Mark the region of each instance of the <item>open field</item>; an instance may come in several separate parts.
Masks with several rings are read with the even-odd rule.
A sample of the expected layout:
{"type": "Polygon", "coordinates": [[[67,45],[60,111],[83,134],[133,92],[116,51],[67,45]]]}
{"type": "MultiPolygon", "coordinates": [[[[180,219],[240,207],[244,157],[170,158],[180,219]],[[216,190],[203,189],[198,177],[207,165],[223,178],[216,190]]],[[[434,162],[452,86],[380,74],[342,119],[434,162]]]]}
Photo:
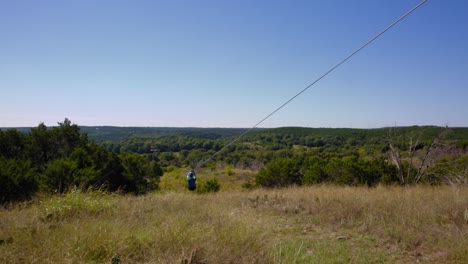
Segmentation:
{"type": "Polygon", "coordinates": [[[28,203],[14,205],[0,211],[0,263],[243,263],[400,263],[415,262],[440,263],[468,263],[468,188],[418,186],[405,188],[379,186],[375,188],[324,186],[314,186],[271,190],[259,189],[250,191],[234,190],[202,195],[185,192],[166,192],[141,196],[124,196],[75,190],[63,196],[44,197],[28,203]]]}

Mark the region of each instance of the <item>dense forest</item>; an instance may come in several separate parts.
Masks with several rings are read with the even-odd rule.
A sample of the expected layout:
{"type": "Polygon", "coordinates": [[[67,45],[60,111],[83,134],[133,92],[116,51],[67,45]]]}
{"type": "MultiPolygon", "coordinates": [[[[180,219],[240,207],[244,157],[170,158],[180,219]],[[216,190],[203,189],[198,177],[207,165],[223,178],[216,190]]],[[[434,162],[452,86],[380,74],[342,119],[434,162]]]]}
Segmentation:
{"type": "Polygon", "coordinates": [[[226,145],[246,130],[237,128],[164,128],[120,127],[80,127],[67,119],[53,127],[47,127],[42,123],[36,128],[0,129],[0,202],[27,199],[38,192],[62,193],[74,186],[85,187],[104,187],[111,192],[117,190],[139,194],[158,189],[158,181],[164,170],[190,167],[199,169],[199,165],[214,154],[219,153],[207,162],[203,167],[214,169],[227,166],[254,171],[256,175],[255,182],[246,182],[245,186],[278,187],[292,185],[331,183],[352,185],[399,184],[413,184],[421,182],[433,184],[447,183],[458,184],[467,182],[468,154],[468,128],[452,128],[428,126],[400,127],[376,129],[344,129],[291,127],[253,130],[236,143],[217,153],[226,145]]]}

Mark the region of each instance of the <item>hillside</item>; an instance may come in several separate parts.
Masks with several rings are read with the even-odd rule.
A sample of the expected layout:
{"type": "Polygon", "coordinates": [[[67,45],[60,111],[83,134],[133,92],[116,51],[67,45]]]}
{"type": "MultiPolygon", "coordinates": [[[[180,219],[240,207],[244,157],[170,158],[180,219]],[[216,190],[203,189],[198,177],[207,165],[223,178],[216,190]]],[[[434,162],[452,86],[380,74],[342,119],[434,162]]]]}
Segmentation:
{"type": "Polygon", "coordinates": [[[188,128],[166,127],[123,127],[101,126],[81,126],[82,132],[88,133],[89,137],[99,142],[124,140],[130,138],[155,138],[171,136],[188,136],[209,139],[216,139],[235,136],[243,132],[245,129],[237,128],[188,128]]]}
{"type": "MultiPolygon", "coordinates": [[[[245,136],[245,140],[252,140],[262,136],[277,135],[300,137],[315,136],[313,137],[331,138],[352,139],[359,140],[362,144],[366,144],[378,141],[384,139],[388,134],[390,129],[400,136],[409,136],[418,137],[422,140],[429,140],[436,136],[441,127],[433,126],[411,126],[407,127],[377,128],[371,129],[335,128],[317,128],[295,127],[265,128],[255,128],[245,136]]],[[[155,139],[164,137],[179,136],[184,136],[203,139],[217,139],[232,138],[240,135],[245,132],[248,128],[206,128],[184,127],[128,127],[106,126],[80,126],[81,132],[88,134],[90,138],[98,142],[116,142],[126,140],[130,138],[148,138],[155,139]]],[[[451,132],[448,136],[449,139],[463,141],[468,140],[468,128],[463,127],[450,128],[451,132]]],[[[5,131],[11,128],[23,133],[28,133],[32,127],[23,127],[13,128],[5,127],[0,129],[5,131]]]]}
{"type": "MultiPolygon", "coordinates": [[[[240,135],[247,130],[244,128],[181,128],[159,127],[115,127],[105,126],[101,127],[87,126],[82,126],[81,130],[89,135],[93,139],[99,142],[122,140],[130,138],[156,138],[174,136],[185,136],[206,139],[219,139],[235,137],[240,135]]],[[[388,135],[389,128],[367,129],[333,128],[314,128],[292,127],[283,127],[281,128],[261,128],[255,129],[245,136],[245,140],[267,135],[289,135],[297,137],[313,136],[320,137],[336,137],[346,139],[361,139],[363,144],[383,139],[388,135]]],[[[413,135],[414,136],[420,136],[422,140],[429,140],[438,134],[439,127],[431,126],[413,126],[411,127],[401,127],[391,128],[397,133],[403,136],[413,135]]],[[[468,128],[451,128],[452,132],[449,138],[455,140],[468,140],[468,128]]]]}
{"type": "Polygon", "coordinates": [[[0,203],[7,203],[11,201],[27,200],[37,193],[63,193],[77,185],[83,188],[103,186],[110,191],[120,191],[142,194],[159,189],[167,174],[175,170],[194,169],[215,172],[223,169],[229,176],[234,169],[248,172],[249,176],[239,180],[241,186],[286,187],[292,185],[307,185],[327,183],[346,185],[411,184],[420,183],[438,184],[447,183],[464,185],[468,184],[467,128],[419,127],[407,127],[387,129],[339,129],[290,127],[270,129],[256,129],[234,144],[229,144],[246,130],[223,128],[129,128],[107,127],[80,127],[66,119],[56,127],[46,127],[43,123],[27,132],[15,130],[0,130],[0,203]]]}
{"type": "Polygon", "coordinates": [[[468,209],[466,128],[411,127],[390,129],[343,129],[281,128],[256,130],[197,169],[197,192],[187,191],[185,176],[189,168],[222,148],[243,130],[239,129],[77,127],[66,118],[58,127],[48,128],[42,124],[28,132],[12,130],[0,131],[0,235],[0,262],[5,263],[232,263],[399,263],[417,262],[438,263],[464,263],[468,261],[468,209]]]}
{"type": "Polygon", "coordinates": [[[124,196],[76,190],[61,196],[45,197],[26,204],[18,204],[7,209],[0,208],[0,263],[192,263],[377,263],[468,263],[468,211],[468,188],[416,186],[405,188],[396,187],[356,188],[320,185],[309,187],[246,191],[230,191],[207,195],[196,195],[187,191],[154,193],[141,196],[124,196]]]}

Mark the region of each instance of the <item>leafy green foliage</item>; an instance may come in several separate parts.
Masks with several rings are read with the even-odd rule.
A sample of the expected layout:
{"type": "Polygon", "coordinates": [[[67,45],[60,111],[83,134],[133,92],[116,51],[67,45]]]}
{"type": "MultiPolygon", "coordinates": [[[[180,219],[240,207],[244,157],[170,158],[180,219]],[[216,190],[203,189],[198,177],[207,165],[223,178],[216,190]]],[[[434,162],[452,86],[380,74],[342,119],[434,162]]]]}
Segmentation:
{"type": "MultiPolygon", "coordinates": [[[[403,169],[410,172],[408,178],[414,178],[419,167],[415,167],[421,160],[408,158],[408,138],[417,139],[417,143],[412,147],[413,153],[422,154],[430,147],[434,139],[445,128],[432,126],[414,127],[403,127],[375,129],[341,129],[286,127],[282,128],[254,130],[237,143],[230,146],[204,166],[213,168],[220,164],[226,168],[241,168],[256,171],[261,170],[257,178],[257,185],[268,186],[280,186],[294,184],[310,184],[326,182],[351,185],[363,184],[372,186],[380,182],[388,184],[401,183],[389,154],[389,145],[388,138],[390,129],[398,137],[394,139],[395,146],[401,151],[403,169]],[[276,160],[287,158],[293,159],[297,164],[293,171],[284,172],[272,177],[273,171],[268,171],[268,165],[276,160]],[[298,170],[292,181],[287,173],[295,174],[298,170]]],[[[112,128],[120,131],[123,135],[125,131],[132,136],[115,141],[111,137],[101,138],[106,148],[115,152],[130,151],[153,156],[164,167],[170,166],[179,167],[194,167],[220,149],[243,131],[238,129],[230,129],[164,128],[112,128]],[[154,131],[153,135],[148,131],[154,131]]],[[[468,140],[468,128],[452,128],[444,143],[460,149],[465,147],[464,141],[468,140]]],[[[440,177],[433,177],[425,181],[440,181],[440,177]]],[[[434,157],[429,164],[436,164],[438,157],[434,157]]],[[[229,169],[224,172],[229,174],[229,169]]]]}
{"type": "Polygon", "coordinates": [[[259,172],[256,178],[256,184],[263,186],[270,187],[282,187],[294,184],[300,184],[302,181],[302,176],[300,172],[298,163],[294,160],[290,158],[280,158],[275,160],[268,164],[266,168],[262,168],[259,172]]]}
{"type": "Polygon", "coordinates": [[[232,165],[228,165],[224,168],[224,172],[229,176],[232,176],[234,173],[233,169],[234,169],[232,165]]]}
{"type": "Polygon", "coordinates": [[[302,180],[303,184],[313,184],[323,182],[327,177],[326,173],[325,172],[325,167],[326,163],[323,159],[319,159],[319,158],[315,156],[310,156],[305,162],[303,166],[304,168],[304,174],[302,180]]]}
{"type": "MultiPolygon", "coordinates": [[[[30,197],[38,190],[53,193],[63,193],[75,186],[88,187],[106,186],[109,191],[119,190],[140,194],[158,188],[162,168],[175,168],[196,167],[244,131],[244,129],[158,128],[80,127],[66,119],[55,127],[48,128],[42,123],[28,131],[24,129],[0,130],[0,156],[2,192],[1,196],[2,202],[30,197]],[[82,129],[90,134],[82,133],[82,129]]],[[[220,166],[225,168],[224,173],[232,176],[234,169],[243,169],[258,172],[254,184],[268,187],[322,183],[327,182],[350,185],[367,185],[401,183],[401,173],[396,172],[395,163],[390,155],[390,145],[388,139],[389,129],[342,129],[286,127],[273,129],[256,129],[209,161],[205,166],[214,169],[220,166]]],[[[395,136],[391,145],[401,154],[401,165],[397,170],[408,172],[405,176],[409,182],[417,182],[418,171],[429,172],[422,182],[437,183],[448,181],[439,171],[448,171],[441,164],[438,170],[430,170],[445,159],[458,159],[465,156],[468,139],[468,128],[452,128],[442,143],[432,152],[430,157],[422,157],[432,145],[434,138],[445,128],[427,126],[423,127],[399,127],[390,129],[395,136]],[[415,139],[409,147],[407,139],[415,139]]],[[[249,189],[254,183],[248,182],[249,189]]]]}
{"type": "MultiPolygon", "coordinates": [[[[221,154],[214,157],[207,166],[214,166],[220,162],[237,167],[257,170],[276,158],[285,157],[317,155],[327,159],[336,156],[340,158],[351,155],[356,155],[364,159],[378,159],[382,156],[387,156],[388,148],[388,128],[376,129],[342,129],[285,127],[272,129],[257,129],[244,136],[239,142],[228,147],[221,154]]],[[[241,129],[159,128],[107,128],[95,127],[90,135],[91,138],[99,139],[107,149],[117,153],[128,151],[143,154],[152,154],[161,166],[194,167],[201,161],[218,151],[235,137],[245,131],[241,129]],[[127,137],[121,137],[117,140],[110,131],[116,130],[117,135],[126,133],[127,137]],[[105,129],[109,129],[105,138],[102,133],[105,129]]],[[[420,139],[416,150],[426,149],[443,128],[430,126],[422,127],[399,127],[391,129],[403,140],[400,145],[402,151],[407,151],[404,141],[411,137],[420,139]]],[[[450,133],[447,137],[446,143],[454,144],[468,139],[468,128],[452,128],[450,133]]],[[[463,147],[463,142],[458,144],[463,147]]]]}
{"type": "Polygon", "coordinates": [[[380,182],[389,183],[398,181],[397,172],[395,167],[381,159],[371,160],[366,160],[360,159],[355,156],[348,156],[341,158],[334,157],[330,159],[325,159],[314,156],[308,158],[301,164],[290,158],[280,158],[273,161],[267,165],[267,167],[260,170],[256,177],[256,184],[260,186],[271,187],[276,187],[287,186],[295,184],[312,184],[329,182],[333,183],[351,185],[366,185],[371,186],[380,182]]]}
{"type": "Polygon", "coordinates": [[[42,183],[43,183],[42,189],[46,191],[52,191],[60,193],[64,192],[68,187],[73,186],[74,179],[73,175],[77,170],[77,164],[72,160],[68,158],[60,158],[47,163],[46,168],[42,175],[43,179],[42,183]]]}
{"type": "Polygon", "coordinates": [[[198,191],[196,192],[201,193],[218,192],[220,189],[220,185],[215,177],[212,179],[208,180],[196,190],[198,191]]]}
{"type": "Polygon", "coordinates": [[[21,200],[28,199],[37,191],[38,187],[36,179],[37,175],[35,169],[31,166],[31,162],[26,160],[14,159],[8,159],[0,156],[0,203],[8,202],[16,200],[21,200]]]}
{"type": "Polygon", "coordinates": [[[161,169],[155,161],[148,161],[145,157],[135,153],[124,153],[120,155],[120,156],[124,170],[123,175],[127,184],[124,186],[124,190],[138,194],[143,194],[149,191],[156,189],[158,185],[159,178],[163,173],[161,169]]]}
{"type": "Polygon", "coordinates": [[[0,131],[0,203],[18,200],[28,199],[37,191],[52,193],[65,193],[76,186],[83,188],[105,186],[111,191],[121,190],[138,194],[157,189],[159,176],[163,175],[162,170],[156,161],[151,160],[149,156],[132,153],[125,153],[120,156],[89,140],[87,134],[80,134],[80,128],[66,119],[56,127],[48,128],[42,123],[37,127],[31,129],[29,133],[21,133],[15,130],[0,131]]]}
{"type": "Polygon", "coordinates": [[[328,160],[315,157],[311,157],[302,165],[289,158],[278,159],[268,164],[266,168],[260,170],[255,180],[257,185],[268,187],[278,187],[287,186],[295,184],[312,184],[329,182],[334,183],[350,185],[366,185],[371,186],[381,182],[389,183],[398,181],[397,172],[394,166],[382,160],[376,160],[366,161],[353,156],[349,156],[342,158],[334,157],[328,160]]]}
{"type": "Polygon", "coordinates": [[[434,182],[441,182],[448,183],[452,185],[468,185],[468,156],[463,156],[461,157],[446,157],[441,160],[434,166],[430,168],[428,173],[430,179],[434,182]]]}

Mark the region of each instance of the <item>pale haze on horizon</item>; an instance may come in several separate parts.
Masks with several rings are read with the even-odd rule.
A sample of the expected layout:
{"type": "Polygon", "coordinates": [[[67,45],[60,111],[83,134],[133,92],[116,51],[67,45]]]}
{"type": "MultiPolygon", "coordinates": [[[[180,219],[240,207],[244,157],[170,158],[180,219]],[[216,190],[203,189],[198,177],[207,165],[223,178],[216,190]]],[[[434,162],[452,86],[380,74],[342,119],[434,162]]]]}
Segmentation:
{"type": "MultiPolygon", "coordinates": [[[[85,126],[212,127],[251,127],[417,4],[419,0],[293,1],[267,0],[213,1],[141,1],[107,0],[99,1],[19,0],[0,2],[0,127],[22,127],[37,126],[41,121],[51,127],[68,118],[74,123],[85,126]]],[[[432,125],[458,127],[468,127],[468,1],[429,1],[358,54],[265,121],[260,127],[279,127],[286,126],[371,128],[391,126],[432,125]]]]}

